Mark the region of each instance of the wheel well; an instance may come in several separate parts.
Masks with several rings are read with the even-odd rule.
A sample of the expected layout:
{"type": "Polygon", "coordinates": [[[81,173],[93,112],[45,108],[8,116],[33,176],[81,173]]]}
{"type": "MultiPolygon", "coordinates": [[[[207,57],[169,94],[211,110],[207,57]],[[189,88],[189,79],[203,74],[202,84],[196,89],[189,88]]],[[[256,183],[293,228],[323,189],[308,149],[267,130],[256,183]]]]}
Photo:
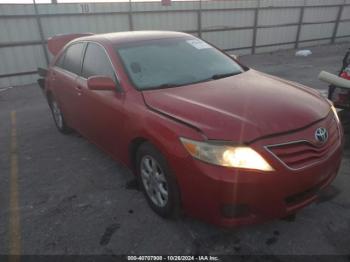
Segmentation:
{"type": "Polygon", "coordinates": [[[142,137],[138,137],[138,138],[133,139],[129,146],[129,157],[131,165],[133,169],[136,169],[136,157],[138,149],[141,145],[142,144],[148,141],[148,140],[142,137]]]}

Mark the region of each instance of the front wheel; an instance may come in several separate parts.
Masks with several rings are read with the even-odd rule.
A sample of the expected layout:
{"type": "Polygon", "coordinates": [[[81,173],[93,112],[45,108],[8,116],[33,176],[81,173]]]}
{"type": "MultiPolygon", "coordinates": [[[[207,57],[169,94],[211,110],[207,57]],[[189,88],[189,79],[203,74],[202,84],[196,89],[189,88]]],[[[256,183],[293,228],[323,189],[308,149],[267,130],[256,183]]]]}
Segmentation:
{"type": "Polygon", "coordinates": [[[55,124],[59,131],[64,134],[67,134],[72,132],[72,130],[66,123],[62,112],[57,102],[57,101],[52,98],[50,101],[50,107],[55,124]]]}
{"type": "Polygon", "coordinates": [[[159,215],[166,218],[176,218],[179,216],[180,206],[180,193],[174,176],[172,175],[164,157],[151,143],[145,143],[140,146],[137,155],[138,178],[150,207],[159,215]]]}

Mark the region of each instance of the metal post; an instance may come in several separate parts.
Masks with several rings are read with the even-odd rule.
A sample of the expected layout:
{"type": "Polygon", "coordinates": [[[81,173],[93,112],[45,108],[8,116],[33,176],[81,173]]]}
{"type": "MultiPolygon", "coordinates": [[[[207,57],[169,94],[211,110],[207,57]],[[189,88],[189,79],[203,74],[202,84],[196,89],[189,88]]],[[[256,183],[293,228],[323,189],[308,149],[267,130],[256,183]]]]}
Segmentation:
{"type": "Polygon", "coordinates": [[[258,6],[259,7],[255,8],[254,13],[254,20],[253,37],[252,50],[252,54],[255,54],[256,52],[256,44],[257,38],[258,22],[259,11],[260,5],[260,1],[258,2],[258,6]]]}
{"type": "Polygon", "coordinates": [[[198,34],[199,38],[202,38],[202,0],[199,0],[199,8],[197,12],[197,20],[198,34]]]}
{"type": "Polygon", "coordinates": [[[134,30],[133,22],[132,13],[132,0],[129,0],[129,10],[128,14],[129,24],[129,30],[132,31],[134,30]]]}
{"type": "Polygon", "coordinates": [[[299,20],[298,25],[296,39],[295,45],[295,49],[297,49],[299,46],[299,42],[300,38],[301,28],[303,23],[304,15],[305,6],[305,2],[304,1],[304,5],[302,8],[301,6],[299,20]]]}
{"type": "Polygon", "coordinates": [[[49,56],[46,47],[45,40],[43,32],[43,30],[39,13],[36,2],[37,1],[33,0],[35,15],[39,32],[40,36],[40,39],[44,54],[46,63],[48,66],[49,62],[49,56]]]}
{"type": "MultiPolygon", "coordinates": [[[[340,5],[342,6],[339,6],[339,8],[336,21],[335,24],[332,36],[331,43],[334,44],[337,34],[340,20],[341,18],[344,7],[344,5],[340,5]]],[[[344,3],[345,5],[345,0],[344,3]]]]}

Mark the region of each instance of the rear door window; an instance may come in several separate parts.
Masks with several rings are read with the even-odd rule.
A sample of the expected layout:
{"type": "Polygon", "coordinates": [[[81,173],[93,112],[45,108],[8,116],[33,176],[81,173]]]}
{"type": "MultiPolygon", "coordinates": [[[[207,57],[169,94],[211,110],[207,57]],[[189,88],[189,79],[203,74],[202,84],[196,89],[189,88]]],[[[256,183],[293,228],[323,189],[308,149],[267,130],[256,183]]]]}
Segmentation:
{"type": "Polygon", "coordinates": [[[107,76],[114,80],[116,83],[116,78],[112,65],[106,52],[103,48],[97,44],[91,43],[89,43],[86,50],[83,65],[82,72],[82,76],[87,79],[88,78],[92,76],[103,75],[103,76],[107,76]]]}
{"type": "Polygon", "coordinates": [[[62,68],[63,68],[65,53],[66,52],[63,52],[56,62],[55,66],[62,68]]]}
{"type": "Polygon", "coordinates": [[[63,64],[61,67],[66,70],[75,74],[79,75],[81,74],[81,70],[82,58],[84,47],[84,43],[77,43],[68,47],[64,55],[64,59],[63,64]]]}

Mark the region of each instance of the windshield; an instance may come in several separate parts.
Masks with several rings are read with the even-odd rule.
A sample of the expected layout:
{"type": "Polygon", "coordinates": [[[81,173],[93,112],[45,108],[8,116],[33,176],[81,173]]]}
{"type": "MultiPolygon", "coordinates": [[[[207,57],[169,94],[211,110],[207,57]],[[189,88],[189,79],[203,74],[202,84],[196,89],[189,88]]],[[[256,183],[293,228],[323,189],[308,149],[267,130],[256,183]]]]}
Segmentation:
{"type": "Polygon", "coordinates": [[[213,80],[238,74],[244,71],[242,67],[229,57],[225,55],[205,42],[198,39],[172,38],[170,39],[161,39],[143,42],[122,47],[118,47],[117,51],[131,80],[138,90],[143,90],[161,88],[166,88],[191,84],[206,81],[213,80]]]}

